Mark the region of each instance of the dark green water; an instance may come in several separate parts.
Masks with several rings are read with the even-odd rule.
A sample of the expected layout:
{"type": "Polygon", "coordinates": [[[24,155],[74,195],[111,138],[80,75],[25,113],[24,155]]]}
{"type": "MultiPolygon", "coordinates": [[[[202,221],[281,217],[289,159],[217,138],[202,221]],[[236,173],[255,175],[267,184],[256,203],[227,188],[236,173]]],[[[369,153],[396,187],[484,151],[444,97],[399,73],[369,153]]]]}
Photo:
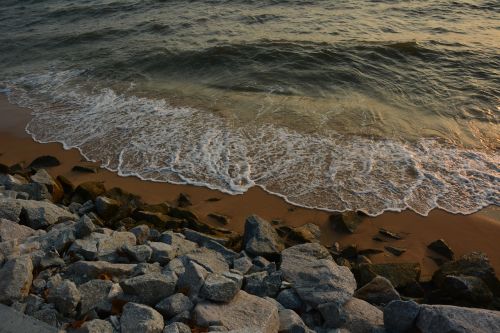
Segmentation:
{"type": "Polygon", "coordinates": [[[135,175],[145,179],[206,186],[237,195],[254,186],[260,186],[298,205],[341,211],[354,208],[375,215],[387,210],[413,209],[422,215],[437,207],[456,213],[472,213],[487,205],[500,204],[499,140],[500,92],[500,7],[496,1],[210,1],[118,1],[3,0],[0,5],[0,83],[12,102],[32,108],[35,117],[26,129],[40,142],[62,142],[67,147],[78,147],[88,159],[102,161],[103,166],[124,175],[135,175]]]}

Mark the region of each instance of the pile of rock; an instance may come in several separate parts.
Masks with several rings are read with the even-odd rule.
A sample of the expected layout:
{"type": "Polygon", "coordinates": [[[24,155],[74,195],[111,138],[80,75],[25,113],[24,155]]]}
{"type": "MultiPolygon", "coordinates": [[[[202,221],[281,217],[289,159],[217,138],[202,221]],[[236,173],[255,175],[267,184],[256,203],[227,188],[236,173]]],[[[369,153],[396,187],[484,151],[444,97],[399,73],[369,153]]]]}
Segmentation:
{"type": "MultiPolygon", "coordinates": [[[[42,169],[20,174],[0,174],[0,302],[10,307],[0,306],[0,318],[11,317],[7,331],[26,330],[34,325],[44,332],[63,330],[81,332],[285,332],[404,332],[418,329],[422,332],[487,332],[500,331],[500,314],[494,311],[442,306],[421,305],[411,302],[403,302],[399,292],[418,279],[415,266],[409,266],[405,272],[359,260],[359,251],[343,252],[356,262],[355,268],[337,264],[342,258],[340,249],[328,249],[318,243],[319,231],[313,224],[294,229],[272,224],[256,216],[247,217],[243,237],[205,225],[189,210],[164,204],[147,206],[137,197],[117,189],[107,191],[101,183],[84,183],[76,188],[64,178],[54,179],[42,169]],[[482,328],[470,327],[472,322],[483,323],[482,328]]],[[[476,290],[491,303],[497,300],[498,281],[490,266],[477,254],[442,266],[435,278],[435,284],[453,285],[462,291],[461,298],[469,300],[479,297],[476,290]],[[468,262],[481,265],[482,269],[468,272],[468,262]]]]}

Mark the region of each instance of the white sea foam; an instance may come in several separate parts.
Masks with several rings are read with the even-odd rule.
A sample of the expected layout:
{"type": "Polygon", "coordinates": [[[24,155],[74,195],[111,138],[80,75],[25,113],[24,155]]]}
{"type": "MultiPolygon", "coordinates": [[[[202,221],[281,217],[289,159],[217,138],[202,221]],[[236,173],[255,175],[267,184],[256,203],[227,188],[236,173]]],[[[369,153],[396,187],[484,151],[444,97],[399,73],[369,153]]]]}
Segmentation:
{"type": "Polygon", "coordinates": [[[377,215],[385,211],[399,211],[409,208],[424,216],[434,208],[441,208],[450,212],[468,214],[490,205],[498,205],[500,201],[500,158],[498,154],[467,150],[445,145],[433,139],[423,139],[415,143],[409,143],[335,134],[327,137],[300,133],[270,125],[262,126],[249,125],[235,128],[226,124],[226,120],[212,113],[187,107],[173,107],[166,101],[118,94],[110,89],[91,92],[69,83],[81,73],[79,71],[62,72],[28,76],[9,83],[11,102],[32,108],[34,117],[26,129],[39,142],[62,142],[65,148],[78,148],[87,159],[101,162],[103,167],[125,176],[131,175],[154,181],[200,185],[232,194],[241,194],[253,186],[260,186],[269,192],[282,196],[292,204],[334,211],[359,210],[371,215],[377,215]]]}

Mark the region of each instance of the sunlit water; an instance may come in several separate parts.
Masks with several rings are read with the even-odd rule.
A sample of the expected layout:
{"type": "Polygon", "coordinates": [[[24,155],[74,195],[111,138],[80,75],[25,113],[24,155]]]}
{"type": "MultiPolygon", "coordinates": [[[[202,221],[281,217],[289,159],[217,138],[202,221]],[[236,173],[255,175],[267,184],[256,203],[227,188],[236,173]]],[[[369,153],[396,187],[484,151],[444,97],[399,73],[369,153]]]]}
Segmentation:
{"type": "Polygon", "coordinates": [[[34,117],[27,129],[38,142],[57,141],[80,149],[87,158],[102,161],[103,166],[124,175],[134,175],[150,180],[201,185],[234,194],[242,193],[257,185],[296,204],[337,211],[361,210],[373,216],[387,210],[411,209],[423,215],[437,207],[456,213],[470,213],[500,201],[499,117],[500,113],[500,7],[496,1],[218,1],[131,1],[3,0],[0,5],[0,81],[12,102],[33,108],[34,117]]]}

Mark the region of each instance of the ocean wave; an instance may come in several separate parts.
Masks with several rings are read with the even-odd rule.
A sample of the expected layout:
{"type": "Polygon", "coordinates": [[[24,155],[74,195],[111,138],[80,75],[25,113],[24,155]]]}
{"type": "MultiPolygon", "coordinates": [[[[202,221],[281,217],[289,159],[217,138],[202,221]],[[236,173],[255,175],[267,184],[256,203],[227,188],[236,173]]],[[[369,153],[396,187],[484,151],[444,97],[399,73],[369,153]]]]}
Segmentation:
{"type": "Polygon", "coordinates": [[[241,194],[253,186],[259,186],[270,192],[281,196],[293,204],[332,211],[358,210],[374,216],[386,211],[398,211],[409,209],[424,215],[436,207],[455,213],[469,214],[489,205],[498,205],[500,201],[500,157],[496,151],[490,152],[463,149],[432,139],[422,139],[412,142],[336,134],[326,135],[300,133],[289,128],[267,125],[234,126],[225,118],[198,108],[172,106],[166,100],[141,97],[120,93],[108,88],[92,91],[75,84],[82,71],[65,71],[21,77],[4,85],[10,89],[9,98],[13,102],[33,109],[33,118],[26,130],[39,142],[62,142],[65,148],[78,148],[87,159],[101,162],[101,166],[125,176],[134,175],[151,181],[191,184],[208,187],[232,194],[241,194]]]}

